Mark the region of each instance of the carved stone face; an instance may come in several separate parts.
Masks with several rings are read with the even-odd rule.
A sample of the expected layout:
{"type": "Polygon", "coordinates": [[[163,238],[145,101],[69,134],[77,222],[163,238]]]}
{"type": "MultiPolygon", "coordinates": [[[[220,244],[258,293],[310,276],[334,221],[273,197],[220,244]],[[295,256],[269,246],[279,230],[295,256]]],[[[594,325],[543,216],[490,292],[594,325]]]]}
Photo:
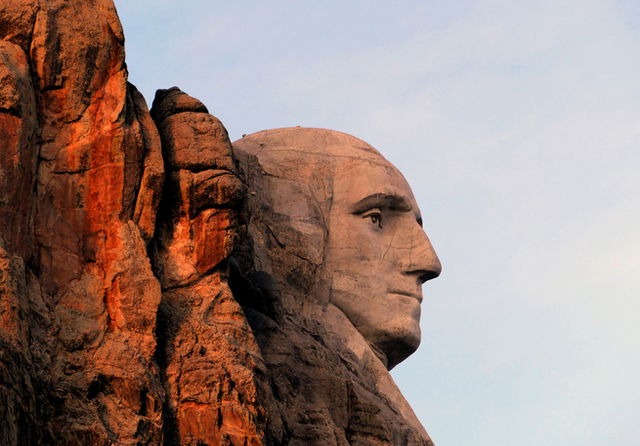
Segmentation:
{"type": "MultiPolygon", "coordinates": [[[[422,297],[421,283],[440,274],[440,263],[421,225],[420,213],[410,188],[400,172],[364,141],[342,133],[323,129],[290,128],[264,131],[246,137],[234,143],[234,149],[250,193],[248,198],[252,216],[250,225],[257,268],[273,276],[287,294],[334,306],[341,310],[390,369],[415,351],[420,341],[419,316],[422,297]],[[312,289],[313,282],[321,279],[324,286],[312,289]]],[[[350,331],[337,329],[348,337],[350,331]]]]}
{"type": "Polygon", "coordinates": [[[367,341],[386,357],[388,369],[394,366],[415,351],[420,341],[419,321],[423,282],[438,276],[441,270],[440,263],[422,227],[420,212],[409,186],[397,169],[376,153],[376,158],[341,158],[335,167],[333,197],[329,220],[329,238],[327,254],[327,272],[332,278],[330,302],[341,309],[367,341]]]}

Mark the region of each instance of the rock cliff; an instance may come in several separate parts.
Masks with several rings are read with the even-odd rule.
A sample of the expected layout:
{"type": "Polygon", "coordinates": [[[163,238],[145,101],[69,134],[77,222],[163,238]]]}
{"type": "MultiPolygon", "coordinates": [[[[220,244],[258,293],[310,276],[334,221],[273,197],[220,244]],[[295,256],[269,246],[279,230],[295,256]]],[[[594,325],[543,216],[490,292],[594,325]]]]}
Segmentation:
{"type": "MultiPolygon", "coordinates": [[[[265,173],[248,161],[249,153],[236,148],[237,160],[225,128],[202,103],[176,88],[158,91],[151,112],[137,89],[127,82],[123,32],[112,0],[5,0],[0,8],[0,402],[0,445],[134,445],[423,444],[432,444],[408,406],[388,401],[377,380],[395,388],[384,367],[374,356],[364,369],[339,348],[342,341],[314,315],[323,312],[301,311],[301,303],[282,287],[283,276],[266,273],[258,261],[255,225],[270,219],[248,188],[265,173]]],[[[293,254],[287,280],[300,292],[323,258],[301,260],[293,254]]]]}

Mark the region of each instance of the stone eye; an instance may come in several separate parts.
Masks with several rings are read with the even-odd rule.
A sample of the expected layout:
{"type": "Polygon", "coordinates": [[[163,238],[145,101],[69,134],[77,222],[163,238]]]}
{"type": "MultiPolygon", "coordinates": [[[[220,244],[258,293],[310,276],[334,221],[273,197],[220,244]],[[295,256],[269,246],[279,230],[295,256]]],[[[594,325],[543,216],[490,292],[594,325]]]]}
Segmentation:
{"type": "Polygon", "coordinates": [[[369,213],[363,218],[368,218],[371,222],[371,223],[375,225],[379,228],[382,228],[382,214],[378,211],[373,211],[369,213]]]}

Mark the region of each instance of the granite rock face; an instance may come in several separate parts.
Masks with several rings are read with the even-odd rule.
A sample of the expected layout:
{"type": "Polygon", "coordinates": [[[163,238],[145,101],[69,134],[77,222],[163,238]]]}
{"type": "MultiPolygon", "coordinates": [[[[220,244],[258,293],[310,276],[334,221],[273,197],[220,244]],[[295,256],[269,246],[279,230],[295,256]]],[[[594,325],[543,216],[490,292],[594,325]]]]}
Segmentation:
{"type": "Polygon", "coordinates": [[[0,398],[7,402],[0,426],[0,444],[101,444],[118,440],[123,444],[161,441],[161,411],[164,392],[154,360],[156,311],[162,295],[146,253],[146,244],[153,232],[164,175],[159,136],[141,95],[128,83],[124,63],[123,34],[112,1],[7,1],[0,14],[1,46],[0,116],[2,139],[0,174],[0,240],[3,262],[1,287],[2,343],[0,398]]]}
{"type": "MultiPolygon", "coordinates": [[[[0,8],[0,402],[0,445],[128,445],[431,444],[427,435],[386,371],[418,346],[419,283],[437,275],[440,267],[426,236],[416,228],[417,207],[399,173],[363,141],[335,132],[301,129],[261,132],[232,144],[222,123],[199,101],[176,88],[158,91],[150,112],[141,94],[127,80],[123,33],[112,0],[5,0],[0,8]],[[336,203],[351,203],[342,180],[350,165],[335,161],[354,154],[380,168],[376,182],[396,182],[411,208],[406,235],[362,249],[363,235],[347,229],[354,214],[367,230],[387,229],[395,203],[377,204],[379,210],[343,211],[336,203]],[[393,318],[381,322],[373,312],[350,304],[363,294],[353,291],[362,286],[368,295],[375,290],[394,295],[393,318]],[[371,262],[382,243],[394,254],[374,270],[371,262]],[[355,254],[365,269],[347,269],[355,254]],[[382,283],[365,276],[364,270],[381,273],[382,283]],[[403,261],[408,251],[414,260],[403,261]]],[[[365,193],[366,183],[353,189],[365,193]]]]}
{"type": "Polygon", "coordinates": [[[244,304],[267,367],[267,375],[262,386],[272,391],[272,395],[265,394],[262,399],[270,414],[279,417],[268,426],[276,443],[327,445],[430,445],[431,441],[387,371],[415,350],[420,336],[418,323],[422,296],[420,284],[440,274],[440,263],[421,227],[420,214],[410,189],[401,174],[373,148],[363,141],[343,133],[322,129],[289,128],[259,132],[234,142],[234,152],[239,161],[240,174],[248,189],[246,212],[247,232],[245,256],[241,265],[244,274],[262,292],[255,295],[258,305],[244,304]],[[269,306],[260,305],[266,295],[269,306]]]}
{"type": "Polygon", "coordinates": [[[255,378],[261,364],[260,352],[242,309],[230,290],[228,277],[229,265],[228,259],[236,246],[240,229],[238,214],[244,198],[244,188],[236,174],[228,135],[220,121],[211,115],[199,101],[175,89],[157,91],[152,111],[160,132],[167,171],[167,179],[151,252],[155,271],[163,290],[158,316],[159,361],[167,394],[165,409],[165,444],[201,444],[262,445],[265,415],[257,393],[255,378]]]}

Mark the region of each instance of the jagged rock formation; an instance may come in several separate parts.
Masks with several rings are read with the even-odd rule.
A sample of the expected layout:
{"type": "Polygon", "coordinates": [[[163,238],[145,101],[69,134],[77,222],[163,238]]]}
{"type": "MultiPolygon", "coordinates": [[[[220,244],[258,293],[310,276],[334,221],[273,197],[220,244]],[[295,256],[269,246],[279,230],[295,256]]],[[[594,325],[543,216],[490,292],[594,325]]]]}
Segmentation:
{"type": "Polygon", "coordinates": [[[160,131],[167,170],[167,179],[152,251],[153,264],[163,289],[158,328],[159,355],[167,396],[165,410],[165,440],[170,444],[210,444],[261,445],[265,413],[258,399],[255,380],[260,352],[241,308],[228,286],[228,259],[235,247],[240,231],[238,212],[244,198],[244,188],[236,176],[229,138],[221,122],[208,113],[203,104],[176,89],[158,91],[152,113],[160,131]]]}
{"type": "MultiPolygon", "coordinates": [[[[0,402],[0,445],[208,444],[213,445],[342,444],[430,444],[430,440],[389,377],[385,366],[397,362],[385,347],[361,335],[362,326],[346,324],[345,310],[329,303],[330,278],[323,266],[326,252],[313,250],[326,241],[326,227],[318,227],[318,240],[297,240],[299,227],[269,211],[273,196],[255,186],[270,181],[271,167],[248,146],[265,143],[253,136],[235,144],[240,170],[224,126],[198,101],[175,88],[158,92],[150,113],[142,95],[127,81],[123,33],[112,0],[5,0],[0,8],[0,402]]],[[[332,178],[317,179],[329,192],[332,178]]],[[[298,198],[292,182],[288,202],[298,198]]]]}
{"type": "Polygon", "coordinates": [[[2,272],[2,318],[13,322],[2,326],[3,348],[1,398],[7,402],[0,430],[2,444],[98,444],[121,439],[122,444],[161,441],[161,410],[164,393],[153,357],[155,350],[155,314],[162,294],[146,254],[146,244],[152,236],[164,174],[158,134],[141,95],[126,80],[122,29],[111,1],[4,1],[0,21],[3,75],[1,83],[2,157],[2,203],[0,232],[4,260],[11,266],[2,272]]]}

